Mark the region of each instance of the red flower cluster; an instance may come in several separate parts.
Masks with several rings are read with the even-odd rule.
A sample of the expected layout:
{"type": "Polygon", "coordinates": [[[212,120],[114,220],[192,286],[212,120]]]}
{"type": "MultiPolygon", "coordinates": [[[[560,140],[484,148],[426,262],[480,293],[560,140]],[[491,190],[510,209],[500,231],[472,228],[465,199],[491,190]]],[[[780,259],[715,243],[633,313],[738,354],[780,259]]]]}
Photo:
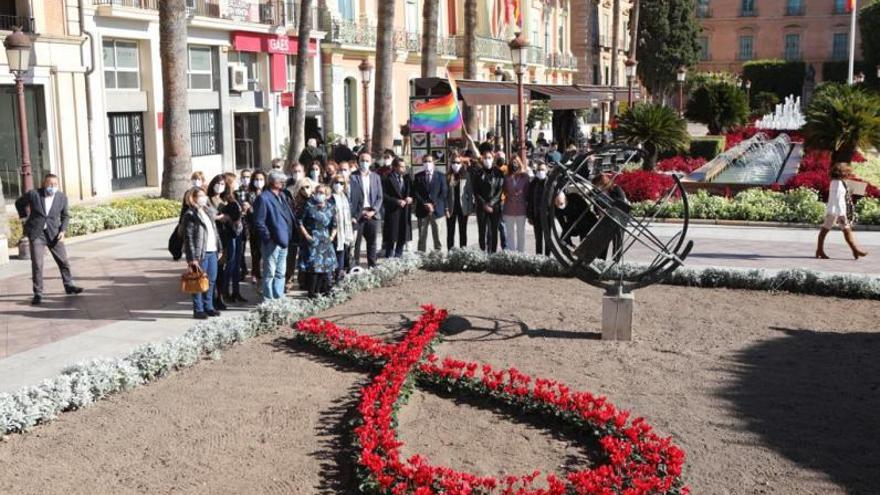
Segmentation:
{"type": "Polygon", "coordinates": [[[675,156],[658,162],[657,166],[657,170],[668,172],[681,172],[687,174],[689,174],[706,164],[705,158],[699,157],[695,157],[675,156]]]}
{"type": "MultiPolygon", "coordinates": [[[[827,199],[830,183],[829,171],[832,164],[830,151],[823,151],[811,150],[804,153],[798,173],[786,184],[786,189],[795,189],[799,187],[807,187],[818,191],[823,201],[827,199]]],[[[870,197],[880,197],[880,190],[873,185],[869,185],[867,189],[867,195],[870,197]]],[[[867,160],[864,156],[857,152],[853,157],[853,162],[860,163],[867,160]]]]}
{"type": "Polygon", "coordinates": [[[750,138],[760,132],[766,135],[770,139],[774,139],[780,134],[784,133],[788,135],[792,142],[803,142],[804,140],[802,133],[798,131],[784,131],[764,129],[764,130],[758,129],[752,124],[747,126],[735,128],[729,131],[725,134],[726,142],[725,149],[729,149],[742,141],[750,138]]]}
{"type": "Polygon", "coordinates": [[[668,175],[641,170],[632,170],[620,174],[616,179],[616,184],[622,188],[631,202],[636,202],[650,200],[656,200],[669,191],[674,185],[674,179],[668,175]]]}
{"type": "Polygon", "coordinates": [[[312,319],[297,324],[296,331],[308,339],[343,353],[354,352],[386,362],[384,368],[363,391],[358,408],[360,424],[355,431],[359,448],[358,463],[367,475],[366,483],[394,495],[408,494],[425,495],[440,493],[452,495],[563,495],[567,494],[624,495],[685,494],[690,492],[680,481],[685,454],[667,438],[658,437],[641,417],[630,421],[628,411],[618,410],[603,397],[576,391],[557,381],[529,376],[513,368],[497,370],[488,365],[423,354],[434,339],[447,312],[425,305],[423,314],[399,344],[387,344],[371,337],[358,335],[354,330],[341,329],[330,323],[312,319]],[[536,411],[600,434],[599,441],[607,461],[599,466],[569,473],[563,478],[552,473],[546,474],[546,488],[537,488],[533,485],[542,477],[539,471],[524,475],[502,477],[478,476],[431,464],[421,455],[402,461],[399,451],[401,444],[396,435],[394,415],[403,402],[401,391],[410,384],[411,374],[419,381],[441,385],[447,389],[479,394],[525,410],[536,411]]]}

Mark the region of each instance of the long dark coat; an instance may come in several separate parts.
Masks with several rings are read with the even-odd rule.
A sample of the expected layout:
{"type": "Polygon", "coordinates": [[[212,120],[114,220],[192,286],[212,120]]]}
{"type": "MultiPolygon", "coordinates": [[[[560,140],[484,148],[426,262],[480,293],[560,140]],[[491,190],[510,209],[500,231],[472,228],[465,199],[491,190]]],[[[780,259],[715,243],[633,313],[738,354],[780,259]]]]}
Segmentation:
{"type": "Polygon", "coordinates": [[[393,173],[383,178],[383,184],[385,216],[383,226],[383,244],[386,240],[404,243],[412,240],[412,227],[411,218],[413,205],[402,207],[398,204],[399,200],[414,196],[412,180],[409,175],[404,175],[402,188],[397,175],[393,173]]]}

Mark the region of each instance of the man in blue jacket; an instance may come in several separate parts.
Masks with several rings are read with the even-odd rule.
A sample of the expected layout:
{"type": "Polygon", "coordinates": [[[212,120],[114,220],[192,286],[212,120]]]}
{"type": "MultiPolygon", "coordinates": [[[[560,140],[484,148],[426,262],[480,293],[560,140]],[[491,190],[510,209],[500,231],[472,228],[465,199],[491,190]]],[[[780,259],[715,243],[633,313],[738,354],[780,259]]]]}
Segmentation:
{"type": "Polygon", "coordinates": [[[438,251],[442,249],[437,221],[446,215],[446,201],[448,193],[446,179],[443,173],[435,170],[434,159],[430,154],[423,158],[423,170],[416,174],[414,188],[416,203],[416,215],[418,222],[419,237],[418,242],[418,249],[421,253],[426,250],[428,231],[429,226],[433,235],[434,250],[438,251]]]}
{"type": "Polygon", "coordinates": [[[268,175],[266,188],[256,200],[254,207],[254,225],[261,242],[261,252],[263,257],[262,268],[263,275],[262,284],[262,293],[264,301],[284,297],[285,277],[289,244],[291,231],[295,228],[296,223],[283,191],[286,181],[286,177],[282,172],[272,171],[268,175]]]}

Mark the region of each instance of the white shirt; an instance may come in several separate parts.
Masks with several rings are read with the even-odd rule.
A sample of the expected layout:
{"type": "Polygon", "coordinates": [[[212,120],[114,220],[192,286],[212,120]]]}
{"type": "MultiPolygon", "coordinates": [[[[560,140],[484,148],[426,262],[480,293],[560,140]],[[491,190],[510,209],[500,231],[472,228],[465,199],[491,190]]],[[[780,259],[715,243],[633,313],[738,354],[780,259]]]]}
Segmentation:
{"type": "Polygon", "coordinates": [[[206,253],[215,252],[217,251],[217,244],[216,229],[214,221],[210,219],[205,209],[201,208],[198,211],[199,217],[206,226],[206,253]]]}
{"type": "Polygon", "coordinates": [[[364,198],[364,202],[363,209],[370,208],[371,206],[369,198],[370,188],[370,174],[361,174],[361,183],[363,191],[364,198]]]}
{"type": "MultiPolygon", "coordinates": [[[[56,195],[45,195],[44,198],[44,207],[47,218],[54,202],[55,196],[56,195]]],[[[44,230],[47,230],[47,224],[44,224],[44,230]]]]}
{"type": "Polygon", "coordinates": [[[833,215],[837,217],[845,216],[847,212],[846,193],[846,189],[843,184],[842,180],[835,179],[831,181],[829,190],[828,201],[826,205],[826,215],[833,215]]]}

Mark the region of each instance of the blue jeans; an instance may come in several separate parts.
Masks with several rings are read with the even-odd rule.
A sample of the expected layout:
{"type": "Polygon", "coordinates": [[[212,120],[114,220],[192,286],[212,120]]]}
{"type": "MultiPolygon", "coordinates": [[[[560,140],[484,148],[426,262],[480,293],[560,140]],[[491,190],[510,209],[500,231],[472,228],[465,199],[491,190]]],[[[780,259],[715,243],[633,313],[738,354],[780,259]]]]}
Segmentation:
{"type": "Polygon", "coordinates": [[[193,309],[194,313],[200,313],[214,311],[213,300],[218,269],[218,258],[216,252],[207,252],[200,263],[201,267],[208,277],[209,285],[207,292],[199,294],[193,294],[193,309]]]}
{"type": "Polygon", "coordinates": [[[222,287],[222,294],[240,294],[241,259],[243,247],[243,235],[230,237],[224,244],[224,249],[226,253],[226,261],[224,269],[224,277],[223,282],[226,287],[222,287]]]}
{"type": "Polygon", "coordinates": [[[263,242],[261,246],[261,253],[263,257],[263,264],[262,268],[263,274],[262,287],[264,300],[280,299],[284,296],[286,268],[287,262],[288,248],[277,245],[271,242],[263,242]]]}

